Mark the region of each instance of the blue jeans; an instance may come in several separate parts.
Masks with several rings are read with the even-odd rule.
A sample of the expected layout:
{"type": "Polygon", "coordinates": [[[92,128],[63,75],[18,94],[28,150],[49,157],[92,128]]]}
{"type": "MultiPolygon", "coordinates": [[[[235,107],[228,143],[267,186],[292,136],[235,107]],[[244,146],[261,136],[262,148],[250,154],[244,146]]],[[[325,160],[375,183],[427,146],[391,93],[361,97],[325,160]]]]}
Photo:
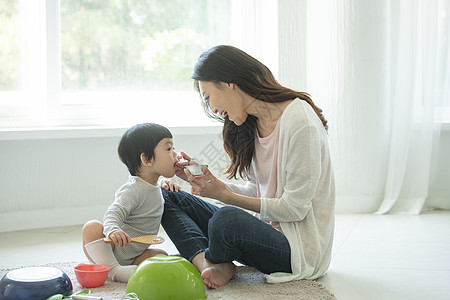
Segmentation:
{"type": "Polygon", "coordinates": [[[291,253],[289,243],[285,236],[268,224],[239,208],[228,206],[220,208],[190,194],[183,191],[173,192],[162,189],[165,202],[162,220],[162,226],[182,256],[190,261],[199,253],[205,252],[205,257],[212,263],[220,263],[236,261],[254,267],[264,273],[282,272],[291,273],[291,253]]]}

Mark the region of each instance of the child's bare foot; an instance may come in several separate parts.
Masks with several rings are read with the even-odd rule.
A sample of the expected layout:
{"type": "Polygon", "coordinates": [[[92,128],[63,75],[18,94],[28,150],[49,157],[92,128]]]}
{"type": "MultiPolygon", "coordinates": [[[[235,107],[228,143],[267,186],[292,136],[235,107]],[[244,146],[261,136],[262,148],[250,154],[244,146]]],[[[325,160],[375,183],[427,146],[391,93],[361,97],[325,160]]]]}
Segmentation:
{"type": "Polygon", "coordinates": [[[232,263],[222,263],[220,264],[215,264],[211,266],[206,268],[201,272],[201,276],[203,279],[204,283],[208,288],[213,289],[224,285],[234,276],[236,269],[235,265],[232,263]]]}

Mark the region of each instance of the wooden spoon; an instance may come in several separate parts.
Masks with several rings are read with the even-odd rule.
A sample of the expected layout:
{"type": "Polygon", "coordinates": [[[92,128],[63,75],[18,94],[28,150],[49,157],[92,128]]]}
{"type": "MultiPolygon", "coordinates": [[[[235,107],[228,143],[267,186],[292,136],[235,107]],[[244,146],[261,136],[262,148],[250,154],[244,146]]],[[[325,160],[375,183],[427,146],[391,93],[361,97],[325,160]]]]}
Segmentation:
{"type": "MultiPolygon", "coordinates": [[[[165,241],[163,237],[159,236],[151,235],[144,235],[146,236],[142,236],[131,238],[131,242],[133,243],[146,244],[160,244],[164,242],[165,241]]],[[[114,242],[109,238],[104,238],[104,242],[109,244],[113,244],[114,242]]]]}

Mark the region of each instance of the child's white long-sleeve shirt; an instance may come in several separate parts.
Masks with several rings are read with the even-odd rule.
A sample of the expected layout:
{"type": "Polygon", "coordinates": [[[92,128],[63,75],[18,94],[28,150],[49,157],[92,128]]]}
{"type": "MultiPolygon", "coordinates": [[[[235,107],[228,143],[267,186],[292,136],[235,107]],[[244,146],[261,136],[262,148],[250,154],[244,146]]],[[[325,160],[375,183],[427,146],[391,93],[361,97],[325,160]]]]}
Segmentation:
{"type": "MultiPolygon", "coordinates": [[[[116,191],[114,202],[110,205],[105,214],[103,222],[104,230],[104,234],[107,238],[111,232],[118,230],[123,230],[132,237],[147,235],[157,235],[159,230],[164,207],[164,201],[160,187],[152,185],[148,183],[139,177],[130,175],[128,181],[116,191]]],[[[134,259],[148,248],[148,245],[132,243],[125,248],[115,247],[114,252],[118,262],[122,265],[128,265],[132,263],[134,259]]]]}

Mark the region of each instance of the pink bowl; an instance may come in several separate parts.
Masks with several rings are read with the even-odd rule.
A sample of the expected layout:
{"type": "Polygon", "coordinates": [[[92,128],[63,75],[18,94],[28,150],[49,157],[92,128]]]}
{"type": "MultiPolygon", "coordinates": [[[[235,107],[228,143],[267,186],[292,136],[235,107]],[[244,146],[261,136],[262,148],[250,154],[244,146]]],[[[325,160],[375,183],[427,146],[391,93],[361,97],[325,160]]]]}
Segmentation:
{"type": "Polygon", "coordinates": [[[80,264],[74,267],[76,277],[81,286],[88,288],[93,288],[102,286],[106,281],[108,275],[109,267],[104,265],[90,264],[80,264]]]}

